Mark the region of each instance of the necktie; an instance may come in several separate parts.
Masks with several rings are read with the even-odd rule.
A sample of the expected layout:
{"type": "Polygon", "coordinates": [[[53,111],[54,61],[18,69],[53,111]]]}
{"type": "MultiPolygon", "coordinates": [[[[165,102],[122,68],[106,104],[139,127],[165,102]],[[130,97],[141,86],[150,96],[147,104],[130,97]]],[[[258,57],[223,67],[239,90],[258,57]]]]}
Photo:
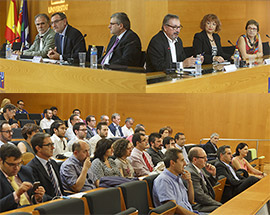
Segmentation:
{"type": "Polygon", "coordinates": [[[63,150],[67,149],[66,148],[65,142],[62,140],[63,146],[63,150]]]}
{"type": "MultiPolygon", "coordinates": [[[[30,205],[30,203],[27,198],[25,194],[23,193],[24,194],[20,195],[20,199],[19,202],[21,206],[26,205],[30,205]]],[[[19,188],[18,184],[15,182],[15,177],[13,176],[9,176],[11,177],[8,177],[10,181],[10,183],[14,190],[17,191],[19,188]]]]}
{"type": "Polygon", "coordinates": [[[111,54],[118,43],[119,42],[119,38],[116,38],[115,42],[109,51],[103,59],[101,63],[101,65],[104,65],[104,63],[107,57],[109,57],[110,53],[111,54]]]}
{"type": "Polygon", "coordinates": [[[142,156],[144,160],[144,161],[146,164],[150,172],[154,171],[153,170],[152,166],[151,166],[146,157],[144,153],[143,152],[142,156]]]}
{"type": "Polygon", "coordinates": [[[64,39],[63,40],[64,36],[60,34],[59,37],[60,35],[60,43],[61,53],[63,56],[63,51],[64,43],[63,45],[64,39]]]}
{"type": "Polygon", "coordinates": [[[55,196],[62,196],[61,192],[57,185],[56,180],[52,172],[51,161],[49,160],[46,165],[48,170],[49,174],[54,190],[55,196]]]}
{"type": "Polygon", "coordinates": [[[42,51],[43,47],[43,36],[39,36],[40,40],[40,51],[42,51]]]}
{"type": "Polygon", "coordinates": [[[204,176],[201,170],[200,173],[200,174],[205,184],[207,184],[204,176]]]}

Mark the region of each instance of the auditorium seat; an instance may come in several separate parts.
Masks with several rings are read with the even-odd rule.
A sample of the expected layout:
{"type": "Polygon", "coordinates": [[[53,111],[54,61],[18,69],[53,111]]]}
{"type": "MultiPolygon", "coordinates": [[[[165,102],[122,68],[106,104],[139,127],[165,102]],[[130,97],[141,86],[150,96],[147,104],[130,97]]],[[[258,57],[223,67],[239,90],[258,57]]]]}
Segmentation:
{"type": "Polygon", "coordinates": [[[219,181],[218,179],[218,184],[213,187],[213,188],[215,192],[215,200],[219,202],[220,202],[222,197],[226,181],[226,179],[228,178],[225,177],[221,178],[219,181]]]}
{"type": "Polygon", "coordinates": [[[154,181],[159,174],[155,174],[144,178],[144,182],[145,181],[147,182],[148,194],[148,201],[149,207],[154,207],[153,200],[152,192],[153,188],[153,185],[154,181]]]}
{"type": "MultiPolygon", "coordinates": [[[[104,46],[96,46],[97,50],[97,58],[98,60],[103,56],[105,48],[104,46]]],[[[89,63],[90,59],[90,54],[92,46],[93,45],[89,45],[88,48],[86,57],[86,61],[88,61],[89,63]]]]}
{"type": "Polygon", "coordinates": [[[21,113],[20,114],[16,114],[15,117],[16,120],[24,119],[28,119],[28,118],[27,114],[21,113]]]}
{"type": "Polygon", "coordinates": [[[141,52],[140,66],[140,67],[144,67],[146,60],[146,52],[144,51],[141,52]]]}
{"type": "Polygon", "coordinates": [[[231,55],[233,55],[235,50],[235,46],[223,46],[222,49],[224,53],[231,55]]]}
{"type": "Polygon", "coordinates": [[[263,47],[263,55],[270,55],[270,51],[269,42],[264,42],[262,43],[263,47]]]}
{"type": "Polygon", "coordinates": [[[185,47],[183,48],[187,58],[193,56],[194,55],[194,51],[193,47],[185,47]]]}
{"type": "Polygon", "coordinates": [[[22,159],[23,165],[27,165],[35,156],[33,153],[29,152],[26,152],[22,154],[22,159]]]}
{"type": "Polygon", "coordinates": [[[13,213],[9,213],[5,215],[32,215],[32,213],[26,212],[15,212],[13,213]]]}
{"type": "Polygon", "coordinates": [[[21,129],[25,124],[29,123],[31,123],[35,124],[35,121],[30,119],[20,119],[19,121],[21,129]]]}
{"type": "Polygon", "coordinates": [[[22,135],[22,131],[21,133],[22,129],[23,128],[16,128],[12,129],[13,132],[12,139],[24,139],[22,135]]]}
{"type": "Polygon", "coordinates": [[[29,119],[34,120],[41,120],[42,119],[41,114],[31,113],[27,114],[29,115],[29,119]]]}

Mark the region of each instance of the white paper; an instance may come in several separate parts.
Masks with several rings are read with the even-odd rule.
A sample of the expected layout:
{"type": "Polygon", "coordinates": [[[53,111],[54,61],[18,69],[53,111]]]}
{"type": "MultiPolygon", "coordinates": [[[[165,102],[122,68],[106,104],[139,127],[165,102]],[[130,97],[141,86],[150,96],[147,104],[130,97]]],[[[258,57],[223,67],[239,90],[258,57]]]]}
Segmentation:
{"type": "Polygon", "coordinates": [[[54,64],[58,62],[58,60],[48,59],[50,58],[44,58],[43,61],[45,63],[53,63],[54,64]]]}
{"type": "Polygon", "coordinates": [[[224,66],[225,72],[223,73],[226,73],[233,72],[237,70],[237,66],[236,68],[235,64],[231,64],[231,65],[224,66]]]}
{"type": "Polygon", "coordinates": [[[68,197],[73,198],[83,198],[81,197],[87,193],[85,192],[78,192],[80,193],[76,193],[68,196],[68,197]]]}
{"type": "Polygon", "coordinates": [[[264,61],[266,65],[269,65],[270,63],[270,59],[265,59],[264,61]]]}
{"type": "Polygon", "coordinates": [[[12,60],[19,60],[19,55],[14,54],[13,53],[9,59],[12,60]]]}
{"type": "Polygon", "coordinates": [[[39,63],[43,62],[42,59],[42,57],[40,56],[34,56],[32,60],[32,62],[37,63],[39,63]]]}

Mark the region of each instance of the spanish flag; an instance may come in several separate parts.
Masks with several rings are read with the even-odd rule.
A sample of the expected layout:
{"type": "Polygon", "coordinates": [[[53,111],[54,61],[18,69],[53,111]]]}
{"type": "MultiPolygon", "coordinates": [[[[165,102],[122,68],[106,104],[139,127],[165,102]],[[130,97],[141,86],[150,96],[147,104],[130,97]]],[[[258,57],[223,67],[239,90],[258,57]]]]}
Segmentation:
{"type": "Polygon", "coordinates": [[[25,1],[21,0],[21,3],[19,12],[17,26],[16,33],[16,37],[20,36],[18,37],[20,37],[17,41],[17,42],[21,42],[21,30],[22,26],[23,12],[23,2],[25,1]]]}
{"type": "MultiPolygon", "coordinates": [[[[7,19],[5,35],[6,40],[10,42],[11,41],[15,39],[16,38],[17,30],[16,32],[17,21],[18,23],[17,17],[16,0],[10,0],[10,5],[7,19]]],[[[15,41],[11,42],[13,43],[15,41]]]]}

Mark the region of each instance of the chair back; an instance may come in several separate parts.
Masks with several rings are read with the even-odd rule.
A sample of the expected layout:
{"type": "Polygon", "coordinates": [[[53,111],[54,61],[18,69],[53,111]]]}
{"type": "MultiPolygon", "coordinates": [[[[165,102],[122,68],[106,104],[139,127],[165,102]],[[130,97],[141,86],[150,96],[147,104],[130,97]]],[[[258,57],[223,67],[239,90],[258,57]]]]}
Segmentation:
{"type": "Polygon", "coordinates": [[[17,113],[14,118],[17,120],[22,119],[28,119],[28,118],[27,114],[23,113],[17,113]]]}
{"type": "Polygon", "coordinates": [[[264,42],[262,43],[263,47],[263,55],[270,55],[270,51],[269,42],[264,42]]]}
{"type": "MultiPolygon", "coordinates": [[[[97,50],[97,58],[98,60],[103,56],[105,48],[104,46],[96,46],[97,50]]],[[[90,59],[92,45],[90,45],[89,44],[87,53],[86,57],[86,61],[88,61],[89,63],[90,59]]]]}
{"type": "Polygon", "coordinates": [[[226,181],[227,178],[225,177],[217,181],[220,183],[213,187],[213,188],[215,192],[215,200],[219,202],[221,201],[225,185],[226,181]]]}
{"type": "Polygon", "coordinates": [[[140,67],[144,67],[146,60],[146,52],[144,51],[141,52],[140,66],[140,67]]]}
{"type": "Polygon", "coordinates": [[[235,46],[225,46],[223,48],[222,46],[222,50],[224,51],[224,53],[231,55],[233,55],[235,50],[235,46]]]}
{"type": "Polygon", "coordinates": [[[193,47],[185,47],[183,48],[187,58],[193,56],[194,55],[194,51],[193,47]]]}
{"type": "Polygon", "coordinates": [[[32,213],[28,212],[15,212],[6,214],[7,215],[32,215],[32,213]]]}
{"type": "Polygon", "coordinates": [[[33,153],[29,152],[26,152],[22,154],[22,159],[23,165],[27,165],[35,156],[33,153]]]}
{"type": "Polygon", "coordinates": [[[85,214],[84,202],[82,199],[74,198],[72,199],[67,199],[59,201],[57,201],[43,205],[39,206],[34,209],[35,210],[39,211],[40,215],[52,215],[50,214],[64,215],[68,214],[69,215],[85,214]]]}
{"type": "Polygon", "coordinates": [[[20,119],[19,121],[21,129],[25,124],[29,123],[31,123],[35,124],[35,121],[30,119],[20,119]]]}
{"type": "Polygon", "coordinates": [[[156,174],[149,176],[145,178],[144,177],[144,182],[145,180],[148,186],[147,185],[148,192],[148,196],[151,198],[148,198],[148,201],[149,207],[154,207],[153,200],[152,189],[153,191],[153,185],[154,181],[159,174],[156,174]]]}
{"type": "Polygon", "coordinates": [[[13,132],[12,139],[24,139],[24,137],[22,135],[22,128],[16,128],[12,129],[13,132]]]}
{"type": "Polygon", "coordinates": [[[149,213],[149,215],[158,215],[163,214],[170,215],[174,215],[177,207],[176,203],[173,202],[173,201],[169,201],[157,208],[152,209],[149,213]]]}
{"type": "Polygon", "coordinates": [[[41,120],[42,119],[41,114],[29,113],[28,116],[29,114],[29,119],[34,120],[41,120]]]}
{"type": "Polygon", "coordinates": [[[187,153],[188,153],[190,149],[197,146],[198,147],[200,147],[200,145],[192,144],[188,144],[184,145],[185,148],[187,153]]]}

